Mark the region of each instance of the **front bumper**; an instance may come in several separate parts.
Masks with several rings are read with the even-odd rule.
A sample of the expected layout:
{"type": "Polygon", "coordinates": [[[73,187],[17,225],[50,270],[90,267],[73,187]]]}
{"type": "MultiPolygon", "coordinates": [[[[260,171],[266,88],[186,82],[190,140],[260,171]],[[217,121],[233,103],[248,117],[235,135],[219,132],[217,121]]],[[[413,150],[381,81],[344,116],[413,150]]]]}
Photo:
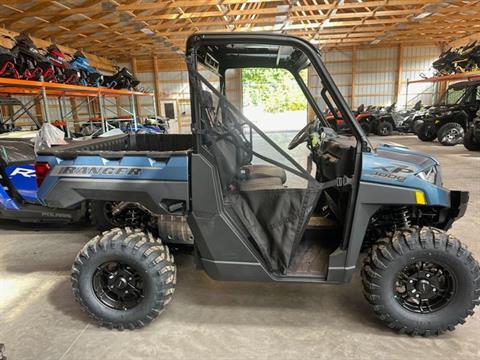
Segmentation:
{"type": "Polygon", "coordinates": [[[463,217],[466,211],[469,199],[469,192],[463,191],[450,191],[450,207],[446,211],[445,217],[444,224],[443,228],[446,230],[450,228],[455,221],[463,217]]]}

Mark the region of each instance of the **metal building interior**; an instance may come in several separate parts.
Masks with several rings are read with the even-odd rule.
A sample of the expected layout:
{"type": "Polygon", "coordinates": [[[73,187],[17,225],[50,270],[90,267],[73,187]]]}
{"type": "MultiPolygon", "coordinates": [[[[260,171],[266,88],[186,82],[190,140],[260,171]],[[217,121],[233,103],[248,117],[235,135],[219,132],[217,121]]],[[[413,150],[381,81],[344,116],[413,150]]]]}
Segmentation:
{"type": "MultiPolygon", "coordinates": [[[[355,113],[361,105],[380,109],[395,104],[398,112],[411,110],[419,101],[427,109],[438,102],[453,83],[468,81],[474,83],[480,76],[480,1],[470,0],[52,0],[0,0],[0,47],[12,49],[19,34],[27,34],[38,49],[46,49],[54,43],[69,61],[79,49],[95,69],[109,77],[125,66],[140,83],[137,87],[125,89],[61,84],[41,80],[31,81],[21,74],[15,78],[4,77],[0,60],[0,126],[3,118],[14,117],[21,128],[33,118],[40,124],[62,124],[67,136],[81,131],[85,123],[99,120],[104,131],[116,127],[111,117],[133,120],[135,129],[148,118],[169,118],[169,133],[188,135],[192,132],[192,102],[185,56],[187,38],[196,33],[267,33],[296,36],[305,39],[319,49],[322,60],[348,106],[355,113]],[[468,44],[478,51],[478,63],[468,69],[455,62],[453,71],[436,70],[432,65],[451,48],[466,53],[468,44]],[[19,113],[11,98],[23,104],[19,113]]],[[[479,316],[474,316],[455,331],[435,338],[398,335],[383,326],[371,313],[362,295],[360,273],[355,274],[350,284],[339,286],[237,282],[216,282],[197,269],[191,255],[174,255],[179,273],[175,299],[161,318],[144,329],[119,332],[99,327],[82,311],[71,295],[70,272],[75,255],[98,232],[94,226],[83,224],[31,224],[1,219],[4,203],[0,201],[0,345],[1,359],[141,359],[167,357],[178,359],[210,358],[215,359],[290,359],[297,356],[312,359],[402,359],[406,356],[428,359],[479,359],[480,353],[476,340],[480,327],[479,316]]],[[[480,119],[475,123],[476,109],[464,127],[456,127],[464,137],[456,146],[442,146],[440,139],[427,143],[413,130],[395,129],[388,137],[375,127],[369,137],[375,142],[390,142],[433,155],[441,162],[445,188],[471,192],[467,211],[450,232],[467,245],[473,254],[480,254],[477,234],[480,229],[480,153],[469,149],[465,139],[477,131],[480,145],[480,119]]],[[[242,70],[227,72],[225,92],[231,103],[243,110],[246,104],[242,70]]],[[[317,72],[308,69],[306,84],[322,110],[329,107],[322,95],[323,82],[317,72]]],[[[315,118],[315,111],[309,103],[303,125],[315,118]]],[[[276,136],[279,142],[289,141],[295,132],[276,136]]],[[[213,84],[216,78],[208,72],[202,72],[213,84]]],[[[276,128],[276,132],[293,130],[276,128]]]]}

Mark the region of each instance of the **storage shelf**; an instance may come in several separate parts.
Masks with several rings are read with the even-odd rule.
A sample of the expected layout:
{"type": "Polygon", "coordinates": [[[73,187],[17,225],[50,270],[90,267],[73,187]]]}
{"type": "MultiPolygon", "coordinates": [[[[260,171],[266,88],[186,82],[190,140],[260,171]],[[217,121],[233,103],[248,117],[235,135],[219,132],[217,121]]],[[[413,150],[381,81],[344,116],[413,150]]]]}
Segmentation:
{"type": "Polygon", "coordinates": [[[457,73],[457,74],[441,76],[427,78],[415,80],[411,80],[407,81],[408,84],[417,83],[439,82],[446,81],[463,80],[467,80],[480,79],[480,71],[472,71],[474,72],[457,73]]]}
{"type": "Polygon", "coordinates": [[[35,95],[45,90],[47,97],[48,95],[57,96],[67,96],[84,97],[101,95],[110,97],[127,96],[154,96],[154,93],[125,90],[125,89],[120,90],[98,87],[93,87],[56,83],[5,78],[0,78],[0,93],[3,94],[28,95],[35,95]]]}
{"type": "MultiPolygon", "coordinates": [[[[137,129],[137,110],[136,112],[137,97],[151,97],[153,101],[153,116],[157,117],[155,94],[154,92],[145,92],[133,91],[122,89],[121,90],[98,87],[94,87],[56,83],[6,78],[0,78],[0,98],[5,98],[19,96],[27,96],[32,98],[24,101],[28,106],[19,110],[20,116],[41,102],[42,113],[41,117],[44,122],[51,123],[50,109],[53,105],[49,99],[57,99],[61,120],[67,123],[67,118],[72,118],[74,122],[78,122],[78,114],[77,110],[84,105],[88,106],[94,101],[98,106],[99,117],[102,124],[103,131],[107,131],[110,127],[107,123],[107,111],[113,112],[107,108],[106,103],[115,104],[112,99],[107,98],[114,98],[116,102],[117,116],[120,116],[120,111],[126,112],[131,118],[135,129],[137,129]],[[118,100],[121,96],[129,98],[129,109],[123,107],[119,105],[118,100]],[[74,98],[81,98],[79,102],[71,102],[69,111],[64,98],[69,98],[73,101],[74,98]]],[[[70,131],[67,125],[67,136],[70,136],[70,131]]],[[[16,116],[17,112],[13,114],[16,116]]]]}

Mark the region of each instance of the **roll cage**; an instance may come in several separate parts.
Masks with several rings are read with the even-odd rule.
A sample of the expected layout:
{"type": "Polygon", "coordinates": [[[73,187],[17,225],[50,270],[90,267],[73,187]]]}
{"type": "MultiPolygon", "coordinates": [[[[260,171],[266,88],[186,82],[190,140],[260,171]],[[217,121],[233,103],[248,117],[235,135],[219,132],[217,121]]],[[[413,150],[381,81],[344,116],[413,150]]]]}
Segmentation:
{"type": "MultiPolygon", "coordinates": [[[[223,157],[223,150],[217,149],[217,155],[213,155],[209,149],[219,139],[232,138],[237,148],[242,148],[247,153],[245,157],[250,159],[254,156],[303,178],[308,181],[307,194],[322,191],[326,184],[314,178],[288,154],[252,123],[226,98],[225,73],[228,69],[262,67],[287,69],[294,76],[323,127],[329,127],[317,103],[298,72],[309,65],[318,75],[322,86],[321,95],[325,102],[332,110],[336,107],[345,121],[356,141],[353,154],[353,172],[348,181],[351,187],[347,194],[348,204],[343,215],[339,249],[346,251],[349,245],[362,166],[362,152],[373,151],[359,124],[354,120],[353,115],[321,60],[319,51],[305,40],[296,37],[267,34],[194,34],[188,39],[186,52],[191,94],[192,130],[194,137],[194,155],[192,159],[192,167],[196,168],[196,163],[213,156],[216,162],[222,185],[226,185],[222,178],[222,165],[229,161],[218,161],[217,157],[223,157]],[[248,136],[243,135],[244,125],[253,129],[294,167],[287,167],[250,149],[248,136]],[[204,121],[210,117],[205,112],[208,107],[213,107],[213,117],[217,118],[218,110],[227,112],[234,125],[221,128],[211,125],[216,120],[204,121]],[[201,73],[201,67],[209,68],[220,77],[220,87],[218,91],[201,73]],[[214,94],[219,100],[218,104],[211,104],[212,100],[205,99],[202,89],[214,94]],[[212,132],[212,128],[219,129],[221,134],[216,134],[213,142],[206,134],[212,132]]],[[[194,197],[192,201],[193,214],[191,224],[193,228],[205,226],[204,231],[208,228],[198,216],[195,210],[197,202],[194,197]]],[[[297,211],[301,219],[296,232],[302,232],[302,224],[312,213],[297,211]]],[[[314,205],[316,195],[307,195],[303,194],[304,200],[308,199],[310,207],[314,205]]],[[[206,246],[218,247],[208,242],[196,241],[199,248],[206,246]]],[[[225,256],[223,247],[219,247],[217,256],[211,255],[220,259],[225,256]]],[[[223,266],[228,267],[232,264],[214,262],[217,269],[223,266]]],[[[203,187],[194,183],[191,188],[193,193],[203,187]]],[[[209,260],[204,260],[204,266],[213,266],[209,260]]],[[[229,191],[223,193],[225,203],[229,191]]],[[[212,251],[203,248],[202,253],[212,251]]]]}
{"type": "MultiPolygon", "coordinates": [[[[293,75],[313,110],[324,126],[329,127],[329,123],[325,119],[322,111],[300,75],[300,71],[311,65],[318,75],[322,85],[321,95],[331,112],[335,114],[339,111],[360,145],[360,151],[369,151],[371,147],[360,125],[355,121],[352,113],[320,58],[321,54],[318,49],[302,38],[272,34],[254,33],[217,33],[213,34],[194,34],[187,41],[187,62],[190,73],[197,71],[200,64],[218,73],[220,77],[220,88],[225,94],[225,74],[228,69],[256,68],[282,68],[287,70],[293,75]],[[286,53],[281,53],[287,49],[286,53]]],[[[192,106],[192,127],[196,126],[196,120],[200,118],[196,106],[192,106]]],[[[192,92],[192,105],[199,104],[192,92]]]]}

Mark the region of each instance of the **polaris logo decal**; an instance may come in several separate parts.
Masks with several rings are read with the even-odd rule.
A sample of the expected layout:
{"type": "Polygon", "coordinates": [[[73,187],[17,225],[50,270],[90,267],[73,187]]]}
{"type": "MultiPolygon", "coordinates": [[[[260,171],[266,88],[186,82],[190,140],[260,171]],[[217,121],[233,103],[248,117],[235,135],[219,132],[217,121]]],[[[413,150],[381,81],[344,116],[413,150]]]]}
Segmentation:
{"type": "Polygon", "coordinates": [[[55,175],[70,176],[94,176],[98,175],[115,176],[139,176],[143,169],[138,167],[119,167],[97,166],[59,166],[55,168],[55,175]]]}
{"type": "Polygon", "coordinates": [[[32,178],[36,176],[35,171],[36,170],[24,168],[17,167],[19,168],[16,168],[11,172],[9,176],[12,177],[19,175],[28,178],[32,178]]]}

